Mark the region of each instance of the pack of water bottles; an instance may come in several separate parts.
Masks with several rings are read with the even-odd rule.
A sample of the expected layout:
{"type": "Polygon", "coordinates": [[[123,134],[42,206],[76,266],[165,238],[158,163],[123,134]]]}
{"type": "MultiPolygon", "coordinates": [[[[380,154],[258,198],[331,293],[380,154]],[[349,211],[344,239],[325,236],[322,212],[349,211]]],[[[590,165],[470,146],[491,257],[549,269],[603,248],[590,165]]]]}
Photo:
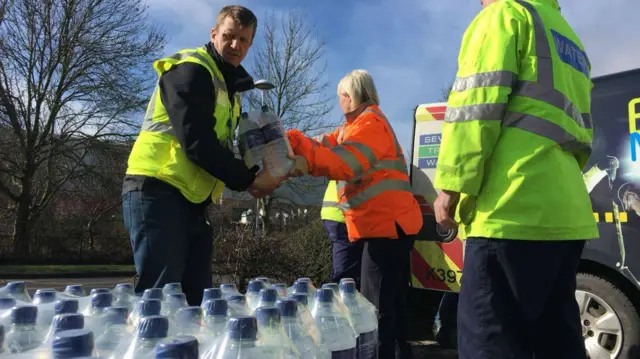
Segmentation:
{"type": "Polygon", "coordinates": [[[375,307],[358,292],[354,281],[350,279],[316,288],[309,278],[300,278],[288,288],[285,284],[273,284],[266,278],[257,278],[249,282],[246,294],[240,293],[234,284],[223,284],[218,288],[205,289],[201,306],[189,306],[179,283],[168,284],[161,288],[148,289],[140,295],[136,295],[131,284],[119,284],[114,288],[92,289],[89,294],[79,285],[69,285],[62,293],[52,289],[40,289],[30,298],[24,282],[11,282],[0,289],[0,358],[41,359],[99,358],[106,359],[245,359],[289,358],[318,359],[377,359],[377,319],[375,307]]]}
{"type": "Polygon", "coordinates": [[[293,154],[282,121],[277,114],[272,111],[266,106],[262,106],[261,110],[248,113],[242,113],[239,125],[239,139],[238,144],[240,153],[246,165],[250,168],[257,165],[262,168],[266,164],[271,174],[275,177],[284,177],[289,171],[293,163],[289,157],[293,154]]]}

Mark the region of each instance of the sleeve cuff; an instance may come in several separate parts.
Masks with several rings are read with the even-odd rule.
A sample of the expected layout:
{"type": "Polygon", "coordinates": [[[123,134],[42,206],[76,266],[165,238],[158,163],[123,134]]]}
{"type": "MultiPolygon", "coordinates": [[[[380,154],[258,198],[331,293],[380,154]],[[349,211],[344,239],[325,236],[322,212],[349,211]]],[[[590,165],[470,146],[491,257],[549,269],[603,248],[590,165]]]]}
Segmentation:
{"type": "Polygon", "coordinates": [[[438,171],[434,182],[434,187],[441,190],[446,190],[455,192],[462,193],[472,196],[477,196],[480,190],[480,186],[476,185],[475,181],[465,181],[457,177],[452,176],[438,171]]]}

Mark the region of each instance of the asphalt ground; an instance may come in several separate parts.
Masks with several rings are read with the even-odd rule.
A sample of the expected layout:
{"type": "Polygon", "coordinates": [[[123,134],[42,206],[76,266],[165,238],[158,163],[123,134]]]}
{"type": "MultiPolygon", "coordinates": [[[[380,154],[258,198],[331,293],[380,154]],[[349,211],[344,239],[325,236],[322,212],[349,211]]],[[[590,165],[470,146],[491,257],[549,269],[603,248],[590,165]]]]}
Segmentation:
{"type": "MultiPolygon", "coordinates": [[[[409,333],[414,352],[414,358],[419,359],[454,359],[458,357],[455,350],[441,348],[438,344],[433,341],[431,330],[432,320],[440,297],[431,295],[427,296],[422,292],[417,295],[413,295],[410,299],[410,328],[409,333]]],[[[20,280],[24,281],[31,296],[37,289],[46,288],[53,288],[59,291],[63,291],[67,285],[74,284],[81,284],[87,293],[94,288],[114,288],[117,283],[132,283],[132,277],[116,277],[112,278],[75,278],[53,279],[22,279],[0,280],[0,286],[3,286],[8,281],[16,281],[20,280]]]]}

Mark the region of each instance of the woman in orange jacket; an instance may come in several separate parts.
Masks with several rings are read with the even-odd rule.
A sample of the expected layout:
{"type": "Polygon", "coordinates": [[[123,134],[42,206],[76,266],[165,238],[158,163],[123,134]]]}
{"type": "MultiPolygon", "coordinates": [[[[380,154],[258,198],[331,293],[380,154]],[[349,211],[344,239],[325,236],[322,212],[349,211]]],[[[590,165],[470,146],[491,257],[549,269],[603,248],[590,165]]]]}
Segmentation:
{"type": "Polygon", "coordinates": [[[337,206],[343,210],[350,242],[365,241],[361,267],[361,290],[363,295],[377,307],[379,318],[379,355],[380,359],[395,358],[395,344],[399,345],[401,358],[411,358],[411,349],[406,340],[406,295],[409,279],[409,258],[415,237],[422,225],[422,217],[418,204],[412,195],[407,168],[403,153],[392,128],[379,107],[378,95],[372,77],[365,70],[354,70],[343,78],[338,85],[339,104],[347,119],[342,126],[332,133],[325,134],[319,142],[306,137],[297,130],[288,131],[288,136],[295,155],[295,163],[290,175],[297,176],[308,174],[338,181],[339,199],[337,206]]]}

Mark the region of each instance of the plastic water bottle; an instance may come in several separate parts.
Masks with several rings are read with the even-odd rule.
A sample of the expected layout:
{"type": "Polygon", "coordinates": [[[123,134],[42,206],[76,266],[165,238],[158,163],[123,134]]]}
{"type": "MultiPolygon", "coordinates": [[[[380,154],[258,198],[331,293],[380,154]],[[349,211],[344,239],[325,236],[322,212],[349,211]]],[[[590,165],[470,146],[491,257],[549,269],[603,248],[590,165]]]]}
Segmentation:
{"type": "Polygon", "coordinates": [[[316,291],[316,300],[311,312],[315,320],[321,335],[321,343],[329,348],[333,358],[344,358],[355,359],[357,354],[357,334],[345,314],[336,309],[334,302],[334,293],[332,289],[322,288],[316,291]]]}
{"type": "Polygon", "coordinates": [[[89,356],[93,356],[94,352],[94,336],[92,332],[86,329],[73,329],[75,330],[60,331],[54,338],[52,342],[52,359],[69,359],[89,356]]]}
{"type": "Polygon", "coordinates": [[[79,303],[77,299],[61,299],[56,301],[54,307],[54,311],[55,315],[66,314],[77,313],[79,308],[79,303]]]}
{"type": "Polygon", "coordinates": [[[311,288],[309,281],[296,281],[292,287],[292,294],[304,294],[307,298],[307,306],[312,307],[315,300],[315,292],[316,290],[311,288]]]}
{"type": "Polygon", "coordinates": [[[137,330],[137,335],[130,344],[123,356],[117,356],[118,349],[112,356],[113,359],[119,358],[126,359],[151,359],[155,357],[155,348],[158,342],[167,337],[169,323],[167,318],[163,316],[150,316],[142,319],[138,325],[137,330]]]}
{"type": "Polygon", "coordinates": [[[5,344],[7,352],[12,354],[25,352],[36,348],[41,344],[44,338],[43,333],[36,328],[36,321],[38,312],[38,308],[33,305],[22,306],[14,307],[11,311],[11,329],[5,336],[5,344]]]}
{"type": "Polygon", "coordinates": [[[320,332],[308,306],[308,298],[305,294],[299,293],[290,295],[290,299],[297,301],[297,313],[300,320],[302,326],[313,339],[316,344],[321,348],[325,348],[328,353],[328,349],[322,346],[320,332]]]}
{"type": "Polygon", "coordinates": [[[320,349],[317,342],[314,339],[303,326],[301,320],[298,315],[298,303],[292,299],[283,299],[278,301],[277,306],[281,316],[281,322],[285,333],[295,346],[303,359],[316,359],[330,357],[328,350],[325,351],[324,355],[320,355],[320,349]]]}
{"type": "Polygon", "coordinates": [[[284,358],[300,358],[300,354],[290,339],[285,333],[284,329],[281,323],[280,310],[276,307],[258,307],[255,312],[256,319],[257,319],[259,339],[257,344],[271,357],[284,358]]]}
{"type": "Polygon", "coordinates": [[[156,299],[163,300],[164,298],[163,292],[161,288],[149,288],[151,289],[147,289],[143,292],[142,299],[156,299]]]}
{"type": "Polygon", "coordinates": [[[129,283],[118,283],[112,292],[114,297],[113,299],[112,306],[117,307],[125,307],[131,310],[134,304],[138,299],[134,292],[133,285],[129,283]]]}
{"type": "Polygon", "coordinates": [[[214,299],[206,302],[204,307],[204,324],[212,334],[216,338],[224,333],[227,320],[228,304],[226,300],[222,299],[214,299]]]}
{"type": "Polygon", "coordinates": [[[105,310],[112,305],[113,295],[109,292],[105,293],[103,292],[99,292],[91,295],[91,305],[88,310],[83,313],[85,316],[85,328],[93,331],[97,335],[102,333],[103,327],[102,317],[105,310]]]}
{"type": "Polygon", "coordinates": [[[258,277],[254,279],[257,280],[264,282],[266,288],[267,287],[271,285],[270,280],[269,278],[265,277],[258,277]]]}
{"type": "Polygon", "coordinates": [[[199,347],[197,339],[192,336],[179,336],[177,337],[164,339],[157,343],[155,350],[155,359],[199,359],[199,347]]]}
{"type": "Polygon", "coordinates": [[[39,289],[35,292],[32,303],[35,305],[39,305],[44,304],[51,303],[55,302],[56,298],[56,293],[54,289],[46,288],[48,289],[39,289]]]}
{"type": "Polygon", "coordinates": [[[271,288],[276,289],[278,296],[283,298],[287,297],[289,293],[288,293],[287,289],[286,284],[282,283],[279,283],[271,285],[271,288]]]}
{"type": "Polygon", "coordinates": [[[201,308],[202,306],[204,310],[205,303],[210,300],[219,299],[223,298],[222,297],[222,291],[218,288],[208,288],[203,290],[203,298],[201,304],[201,308]]]}
{"type": "Polygon", "coordinates": [[[358,335],[357,346],[358,344],[358,359],[377,359],[378,325],[377,317],[376,313],[372,311],[370,307],[356,297],[356,287],[355,282],[346,282],[343,286],[343,297],[344,304],[352,318],[355,330],[358,335]]]}
{"type": "Polygon", "coordinates": [[[84,329],[84,316],[79,313],[70,313],[68,314],[59,314],[53,317],[52,323],[47,334],[46,334],[44,342],[46,344],[50,344],[56,334],[62,331],[77,329],[84,329]]]}
{"type": "Polygon", "coordinates": [[[206,349],[215,338],[214,333],[205,326],[203,326],[203,315],[201,307],[197,306],[188,306],[180,309],[176,315],[176,335],[189,335],[194,337],[198,340],[199,346],[204,353],[206,349]]]}
{"type": "MultiPolygon", "coordinates": [[[[377,316],[377,308],[362,295],[356,288],[355,293],[356,298],[359,302],[359,303],[364,305],[377,316]]],[[[350,278],[344,278],[340,280],[339,289],[340,297],[344,300],[345,295],[344,294],[346,283],[355,283],[352,285],[356,286],[354,279],[350,278]]]]}
{"type": "Polygon", "coordinates": [[[339,287],[337,283],[324,283],[321,288],[324,289],[328,289],[332,290],[333,294],[333,302],[336,309],[344,314],[353,327],[354,325],[346,307],[345,307],[339,292],[339,287]]]}
{"type": "Polygon", "coordinates": [[[162,290],[163,294],[165,297],[171,294],[176,294],[183,293],[181,283],[168,283],[163,286],[162,290]]]}
{"type": "Polygon", "coordinates": [[[104,328],[104,332],[96,337],[95,344],[97,355],[107,357],[112,354],[123,342],[126,342],[131,334],[127,325],[127,321],[128,309],[125,307],[110,307],[105,309],[103,318],[104,328]]]}
{"type": "Polygon", "coordinates": [[[260,121],[265,140],[265,147],[264,154],[269,171],[275,177],[284,177],[289,171],[293,164],[289,157],[293,155],[283,124],[280,118],[265,106],[263,106],[260,121]]]}
{"type": "Polygon", "coordinates": [[[202,359],[263,359],[272,358],[262,351],[262,348],[257,347],[256,343],[257,335],[257,325],[256,318],[251,316],[239,316],[229,318],[225,335],[222,341],[212,346],[202,357],[202,359]]]}
{"type": "Polygon", "coordinates": [[[129,322],[133,327],[137,327],[141,318],[145,317],[152,316],[160,315],[162,306],[161,300],[157,299],[140,299],[137,303],[129,317],[129,322]]]}
{"type": "Polygon", "coordinates": [[[231,283],[220,284],[220,288],[223,297],[227,297],[231,295],[235,295],[240,294],[237,289],[236,285],[231,283]]]}
{"type": "Polygon", "coordinates": [[[261,290],[260,289],[259,296],[257,307],[274,307],[278,298],[278,293],[276,289],[270,288],[265,288],[261,290]]]}
{"type": "Polygon", "coordinates": [[[106,288],[93,288],[90,292],[90,296],[93,296],[94,294],[103,293],[111,293],[110,289],[106,288]]]}
{"type": "Polygon", "coordinates": [[[14,298],[8,297],[2,297],[4,298],[0,298],[0,314],[10,310],[15,306],[16,306],[17,302],[14,298]]]}
{"type": "Polygon", "coordinates": [[[136,295],[132,284],[130,283],[117,283],[113,291],[114,295],[116,293],[120,293],[128,295],[132,297],[136,295]]]}
{"type": "Polygon", "coordinates": [[[240,153],[244,161],[248,168],[251,168],[256,165],[262,167],[263,156],[265,143],[266,141],[260,125],[248,113],[244,112],[241,116],[241,120],[239,126],[239,138],[238,145],[240,153]]]}
{"type": "Polygon", "coordinates": [[[257,280],[251,280],[248,285],[246,294],[248,307],[253,310],[258,306],[259,293],[265,286],[264,282],[257,280]]]}
{"type": "Polygon", "coordinates": [[[227,297],[228,306],[230,315],[240,315],[238,316],[251,315],[252,311],[247,304],[246,297],[243,295],[232,295],[227,297]]]}
{"type": "Polygon", "coordinates": [[[164,308],[164,312],[163,314],[167,316],[171,319],[181,308],[189,306],[188,305],[186,297],[184,293],[172,293],[165,295],[166,300],[166,304],[164,308]]]}
{"type": "Polygon", "coordinates": [[[86,293],[82,285],[76,284],[72,285],[67,285],[64,291],[65,294],[75,296],[81,297],[82,296],[86,296],[86,293]]]}
{"type": "Polygon", "coordinates": [[[27,291],[26,285],[25,285],[24,281],[15,281],[7,283],[4,287],[0,288],[0,297],[10,297],[22,302],[27,302],[31,303],[32,299],[27,291]]]}

